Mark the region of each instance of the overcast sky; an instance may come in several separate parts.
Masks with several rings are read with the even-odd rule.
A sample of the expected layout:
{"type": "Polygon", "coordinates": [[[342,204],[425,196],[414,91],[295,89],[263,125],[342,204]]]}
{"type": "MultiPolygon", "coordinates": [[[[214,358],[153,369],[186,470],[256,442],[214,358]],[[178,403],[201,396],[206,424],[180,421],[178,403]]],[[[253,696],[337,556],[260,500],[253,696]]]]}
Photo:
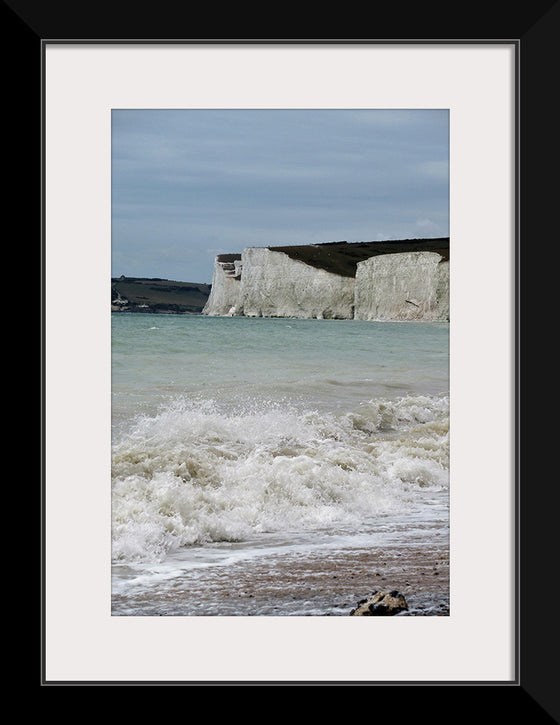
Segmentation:
{"type": "Polygon", "coordinates": [[[112,110],[112,276],[160,277],[178,281],[211,282],[215,254],[241,251],[244,247],[344,241],[352,242],[448,236],[449,118],[446,110],[112,110]]]}

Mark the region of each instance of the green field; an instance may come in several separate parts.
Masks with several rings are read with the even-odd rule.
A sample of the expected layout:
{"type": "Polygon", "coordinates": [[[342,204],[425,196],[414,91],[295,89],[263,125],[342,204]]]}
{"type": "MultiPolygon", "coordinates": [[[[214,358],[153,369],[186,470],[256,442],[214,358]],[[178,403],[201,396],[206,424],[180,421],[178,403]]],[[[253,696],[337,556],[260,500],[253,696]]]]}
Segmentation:
{"type": "Polygon", "coordinates": [[[210,294],[211,285],[152,278],[123,277],[112,279],[111,303],[113,310],[118,309],[135,312],[159,312],[200,314],[210,294]]]}
{"type": "Polygon", "coordinates": [[[449,259],[449,238],[395,240],[376,242],[365,242],[349,243],[344,241],[311,245],[304,245],[269,247],[273,251],[283,252],[292,258],[335,274],[348,277],[355,277],[357,264],[371,257],[383,254],[422,251],[438,252],[445,260],[449,259]]]}

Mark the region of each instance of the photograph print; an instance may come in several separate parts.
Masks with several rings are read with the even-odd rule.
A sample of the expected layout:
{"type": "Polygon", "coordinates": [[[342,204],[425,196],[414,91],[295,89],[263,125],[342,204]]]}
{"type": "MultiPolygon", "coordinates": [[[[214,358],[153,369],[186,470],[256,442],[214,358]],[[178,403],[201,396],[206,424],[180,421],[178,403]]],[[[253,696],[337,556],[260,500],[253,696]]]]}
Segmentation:
{"type": "Polygon", "coordinates": [[[279,617],[324,616],[445,617],[450,615],[450,565],[449,368],[449,110],[445,109],[115,109],[111,110],[111,615],[117,617],[279,617]]]}

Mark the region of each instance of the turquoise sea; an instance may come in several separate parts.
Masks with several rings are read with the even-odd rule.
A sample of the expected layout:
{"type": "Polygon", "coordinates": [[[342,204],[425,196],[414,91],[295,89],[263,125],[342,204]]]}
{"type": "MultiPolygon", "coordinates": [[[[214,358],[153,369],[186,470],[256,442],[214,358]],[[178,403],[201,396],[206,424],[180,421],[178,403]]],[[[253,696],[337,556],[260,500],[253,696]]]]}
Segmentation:
{"type": "MultiPolygon", "coordinates": [[[[449,324],[443,323],[212,317],[189,315],[112,313],[112,613],[116,616],[264,616],[346,615],[351,602],[378,573],[380,552],[391,553],[393,562],[417,561],[419,552],[433,552],[435,566],[449,549],[449,324]]],[[[438,590],[415,591],[410,570],[392,565],[388,583],[404,591],[413,603],[410,613],[437,614],[448,606],[448,585],[440,584],[438,590]]]]}

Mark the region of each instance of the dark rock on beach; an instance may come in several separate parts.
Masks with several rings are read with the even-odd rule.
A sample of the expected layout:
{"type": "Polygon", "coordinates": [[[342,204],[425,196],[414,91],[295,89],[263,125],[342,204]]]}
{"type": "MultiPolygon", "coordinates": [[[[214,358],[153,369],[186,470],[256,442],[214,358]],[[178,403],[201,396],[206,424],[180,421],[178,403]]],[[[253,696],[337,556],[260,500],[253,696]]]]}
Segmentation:
{"type": "Polygon", "coordinates": [[[367,597],[359,601],[356,608],[350,612],[350,616],[391,616],[408,610],[408,605],[403,595],[396,589],[391,591],[374,591],[367,597]]]}

